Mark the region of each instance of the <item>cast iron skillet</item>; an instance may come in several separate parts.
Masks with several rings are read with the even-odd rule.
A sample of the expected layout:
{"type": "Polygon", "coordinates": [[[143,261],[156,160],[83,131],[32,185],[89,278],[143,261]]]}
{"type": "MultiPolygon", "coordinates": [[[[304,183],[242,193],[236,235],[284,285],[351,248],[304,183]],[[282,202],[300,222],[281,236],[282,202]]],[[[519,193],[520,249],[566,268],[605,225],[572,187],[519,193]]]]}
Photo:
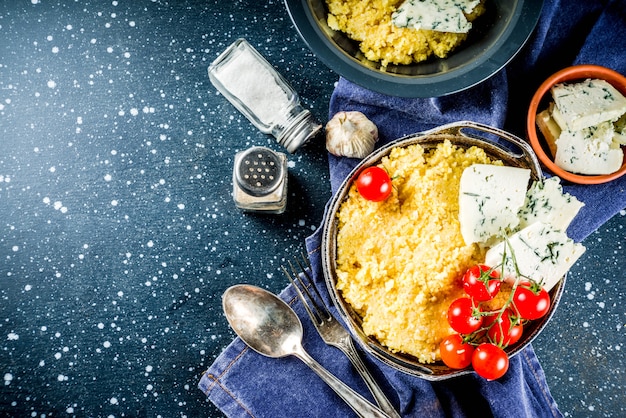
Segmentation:
{"type": "MultiPolygon", "coordinates": [[[[395,369],[432,381],[442,380],[470,373],[472,368],[457,370],[448,368],[443,362],[428,364],[419,363],[415,357],[400,353],[393,353],[373,338],[365,335],[361,326],[362,320],[342,297],[341,292],[336,289],[336,276],[337,214],[341,205],[346,198],[353,181],[364,168],[376,164],[395,147],[405,147],[416,143],[427,149],[432,149],[445,140],[450,140],[454,145],[466,148],[477,146],[483,148],[492,159],[500,159],[505,165],[531,169],[531,180],[543,179],[543,175],[538,160],[529,145],[522,140],[501,130],[473,122],[456,122],[425,132],[406,136],[384,146],[359,163],[344,181],[329,203],[328,212],[323,225],[322,250],[322,267],[326,284],[334,304],[343,320],[347,325],[351,333],[364,350],[395,369]]],[[[553,316],[562,295],[565,281],[564,276],[550,292],[552,304],[546,316],[525,326],[523,337],[519,342],[504,349],[510,357],[516,355],[536,338],[553,316]]]]}

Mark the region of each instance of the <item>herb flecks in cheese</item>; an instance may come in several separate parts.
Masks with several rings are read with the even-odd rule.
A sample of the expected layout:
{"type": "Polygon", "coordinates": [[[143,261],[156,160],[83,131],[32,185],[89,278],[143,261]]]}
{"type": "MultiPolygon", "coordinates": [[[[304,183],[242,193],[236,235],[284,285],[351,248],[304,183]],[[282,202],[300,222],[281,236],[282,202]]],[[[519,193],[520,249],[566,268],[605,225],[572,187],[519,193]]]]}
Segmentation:
{"type": "Polygon", "coordinates": [[[545,180],[534,182],[527,192],[525,202],[519,213],[520,222],[518,227],[522,229],[536,222],[541,222],[549,224],[558,230],[565,231],[584,204],[575,197],[568,193],[564,193],[559,178],[555,176],[545,180]]]}
{"type": "Polygon", "coordinates": [[[500,265],[506,252],[505,262],[500,270],[504,278],[512,281],[517,278],[517,272],[515,268],[515,262],[521,275],[543,284],[544,288],[548,291],[558,282],[585,251],[585,247],[567,237],[566,233],[542,222],[537,222],[512,235],[507,242],[502,242],[489,250],[486,255],[485,264],[495,266],[500,265]],[[511,253],[516,257],[514,261],[511,253]]]}
{"type": "Polygon", "coordinates": [[[607,175],[618,171],[623,164],[624,156],[620,146],[626,144],[626,98],[614,87],[604,80],[594,79],[587,79],[582,82],[570,84],[564,83],[555,84],[551,89],[554,102],[550,103],[549,108],[537,115],[537,124],[549,145],[556,165],[569,172],[586,175],[607,175]]]}
{"type": "Polygon", "coordinates": [[[566,229],[584,204],[575,197],[563,191],[558,177],[534,181],[529,188],[530,170],[512,167],[493,166],[474,164],[464,170],[461,177],[459,195],[459,222],[462,236],[466,244],[477,243],[491,248],[487,251],[484,264],[499,269],[507,280],[514,281],[521,276],[543,284],[548,291],[558,282],[585,251],[585,247],[568,238],[566,229]]]}
{"type": "Polygon", "coordinates": [[[622,165],[624,155],[618,142],[614,142],[614,131],[612,122],[603,122],[598,125],[589,127],[578,131],[563,131],[556,142],[557,148],[554,164],[570,172],[589,175],[603,175],[610,174],[618,170],[622,165]]]}
{"type": "Polygon", "coordinates": [[[481,0],[405,0],[392,15],[392,21],[395,26],[429,30],[441,32],[466,33],[471,29],[472,25],[467,19],[466,15],[471,13],[481,0]]]}
{"type": "Polygon", "coordinates": [[[553,117],[563,130],[578,131],[608,121],[615,121],[626,112],[626,98],[610,84],[604,80],[588,79],[582,82],[572,84],[558,83],[551,89],[556,108],[553,113],[553,117]]]}
{"type": "Polygon", "coordinates": [[[513,230],[519,223],[518,212],[524,203],[530,175],[530,170],[521,168],[479,164],[474,164],[464,170],[460,180],[459,201],[459,218],[461,233],[466,244],[476,243],[487,244],[496,238],[513,230]]]}

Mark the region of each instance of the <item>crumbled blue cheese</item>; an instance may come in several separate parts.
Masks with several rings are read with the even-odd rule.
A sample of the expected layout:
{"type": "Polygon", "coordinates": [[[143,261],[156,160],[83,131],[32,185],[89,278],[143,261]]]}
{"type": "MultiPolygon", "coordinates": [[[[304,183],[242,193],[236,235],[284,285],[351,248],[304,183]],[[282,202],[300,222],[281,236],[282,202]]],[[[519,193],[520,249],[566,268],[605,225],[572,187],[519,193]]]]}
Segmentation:
{"type": "Polygon", "coordinates": [[[471,29],[472,25],[467,19],[465,14],[470,14],[480,2],[480,0],[405,0],[392,15],[392,23],[398,27],[405,27],[443,32],[462,33],[466,33],[471,29]]]}
{"type": "Polygon", "coordinates": [[[556,107],[553,112],[553,117],[562,130],[578,131],[608,121],[615,121],[626,112],[626,98],[610,84],[604,80],[594,79],[588,79],[582,82],[570,84],[560,83],[553,86],[551,90],[556,107]]]}
{"type": "Polygon", "coordinates": [[[557,149],[554,163],[565,170],[575,173],[590,175],[601,175],[610,174],[620,169],[623,162],[624,154],[620,147],[619,143],[613,141],[614,135],[613,124],[609,122],[604,122],[597,125],[575,131],[564,130],[556,141],[557,149]]]}
{"type": "Polygon", "coordinates": [[[520,223],[518,228],[522,229],[536,222],[541,222],[549,224],[558,230],[565,231],[584,204],[578,200],[575,196],[563,192],[559,177],[555,176],[542,181],[535,181],[526,193],[526,200],[519,212],[520,223]]]}
{"type": "Polygon", "coordinates": [[[512,235],[509,239],[509,244],[503,242],[491,248],[486,255],[485,264],[493,266],[502,265],[503,257],[506,247],[506,258],[503,263],[504,268],[499,268],[504,278],[513,282],[517,277],[514,261],[511,255],[513,251],[517,267],[521,275],[543,284],[548,292],[558,282],[585,251],[585,247],[567,237],[566,233],[556,229],[550,225],[541,222],[537,222],[512,235]]]}
{"type": "Polygon", "coordinates": [[[487,244],[494,239],[514,229],[519,224],[518,211],[524,203],[530,175],[530,170],[521,168],[480,164],[474,164],[464,170],[460,180],[459,199],[459,218],[461,233],[466,244],[476,243],[487,244]]]}
{"type": "Polygon", "coordinates": [[[626,113],[620,117],[614,124],[614,129],[615,131],[613,141],[621,145],[626,145],[626,113]]]}

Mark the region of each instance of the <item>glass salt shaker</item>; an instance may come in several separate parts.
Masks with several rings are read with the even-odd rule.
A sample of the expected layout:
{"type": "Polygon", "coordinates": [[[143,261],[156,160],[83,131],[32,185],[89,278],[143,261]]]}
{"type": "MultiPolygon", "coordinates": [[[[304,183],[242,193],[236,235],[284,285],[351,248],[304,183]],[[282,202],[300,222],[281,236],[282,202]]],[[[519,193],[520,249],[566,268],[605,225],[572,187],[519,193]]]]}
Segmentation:
{"type": "Polygon", "coordinates": [[[273,135],[288,152],[293,153],[321,130],[322,126],[315,121],[311,112],[301,106],[299,96],[288,83],[245,39],[241,38],[228,47],[208,68],[209,77],[214,86],[263,133],[273,135]]]}
{"type": "Polygon", "coordinates": [[[288,176],[287,159],[285,154],[272,151],[268,148],[258,146],[236,153],[233,172],[233,197],[236,206],[244,211],[274,213],[279,214],[285,212],[287,201],[287,180],[288,176]]]}

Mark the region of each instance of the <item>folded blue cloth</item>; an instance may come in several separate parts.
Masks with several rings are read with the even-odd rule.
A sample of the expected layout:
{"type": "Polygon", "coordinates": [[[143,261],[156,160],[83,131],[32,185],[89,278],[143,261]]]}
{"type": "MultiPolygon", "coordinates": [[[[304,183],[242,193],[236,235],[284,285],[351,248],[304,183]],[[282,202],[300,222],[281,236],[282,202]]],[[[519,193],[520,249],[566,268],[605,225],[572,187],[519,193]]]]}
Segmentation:
{"type": "MultiPolygon", "coordinates": [[[[460,120],[470,120],[501,128],[523,137],[526,109],[535,88],[552,73],[569,65],[583,63],[604,65],[626,75],[626,0],[573,2],[546,0],[540,20],[532,38],[514,61],[504,70],[470,90],[441,98],[423,99],[405,99],[377,94],[341,78],[331,98],[330,116],[341,110],[358,110],[370,117],[379,127],[380,145],[396,138],[460,120]]],[[[414,377],[388,367],[373,357],[365,356],[365,362],[403,417],[557,417],[561,415],[546,383],[544,374],[531,345],[511,359],[509,371],[503,378],[489,383],[473,374],[435,383],[414,377]]],[[[216,360],[202,377],[198,387],[229,417],[298,417],[355,416],[349,407],[301,362],[293,357],[278,360],[265,358],[247,347],[240,339],[235,339],[216,360]]],[[[567,232],[579,242],[619,211],[626,207],[626,176],[602,185],[580,186],[564,183],[564,188],[586,204],[567,232]]],[[[342,353],[323,343],[308,319],[292,288],[288,287],[281,294],[301,318],[304,328],[304,346],[319,362],[369,400],[374,401],[362,380],[342,353]]],[[[314,279],[328,306],[332,304],[325,289],[320,260],[321,228],[306,241],[314,279]]],[[[333,193],[358,161],[328,156],[333,193]]]]}

